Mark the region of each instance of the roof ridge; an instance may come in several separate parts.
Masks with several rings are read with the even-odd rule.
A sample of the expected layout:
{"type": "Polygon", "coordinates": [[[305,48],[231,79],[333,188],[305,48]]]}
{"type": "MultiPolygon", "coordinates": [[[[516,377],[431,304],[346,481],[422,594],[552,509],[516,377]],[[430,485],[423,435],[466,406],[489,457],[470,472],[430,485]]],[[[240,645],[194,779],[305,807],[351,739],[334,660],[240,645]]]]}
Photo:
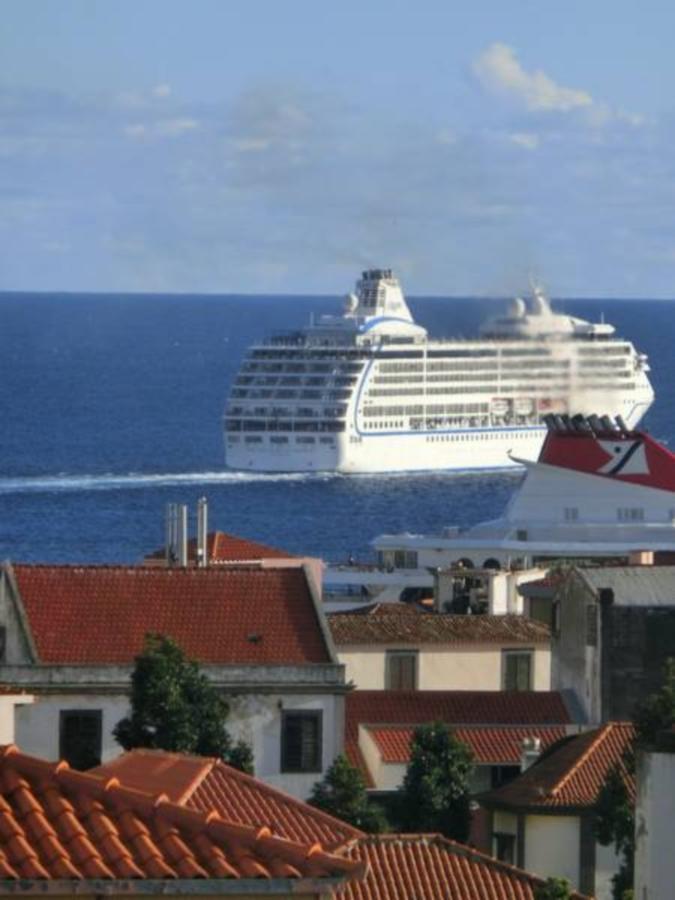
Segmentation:
{"type": "MultiPolygon", "coordinates": [[[[586,748],[556,785],[548,792],[550,796],[556,796],[570,780],[588,760],[591,755],[597,751],[611,733],[613,727],[616,723],[612,722],[608,722],[595,729],[595,735],[586,748]]],[[[589,734],[593,734],[593,729],[590,732],[582,733],[576,737],[581,738],[589,734]]]]}
{"type": "Polygon", "coordinates": [[[11,565],[13,569],[77,571],[103,571],[132,573],[142,577],[157,577],[168,574],[180,575],[180,574],[201,576],[210,572],[233,572],[239,570],[265,572],[273,571],[286,572],[298,572],[301,567],[282,565],[275,565],[274,558],[269,559],[264,567],[254,565],[255,560],[239,560],[231,562],[227,566],[211,565],[205,567],[191,566],[159,567],[135,564],[95,563],[64,563],[4,562],[4,567],[11,565]]]}

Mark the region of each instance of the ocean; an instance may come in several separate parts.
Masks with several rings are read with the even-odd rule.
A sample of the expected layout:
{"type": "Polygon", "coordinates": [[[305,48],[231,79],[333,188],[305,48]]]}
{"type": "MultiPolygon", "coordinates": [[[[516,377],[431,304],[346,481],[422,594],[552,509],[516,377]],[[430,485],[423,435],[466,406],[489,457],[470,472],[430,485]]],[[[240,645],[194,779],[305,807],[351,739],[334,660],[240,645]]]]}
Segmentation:
{"type": "MultiPolygon", "coordinates": [[[[248,345],[272,331],[306,325],[311,314],[338,310],[341,300],[332,297],[3,294],[0,298],[0,555],[13,561],[132,563],[164,544],[164,508],[169,501],[189,504],[193,520],[198,497],[208,497],[209,526],[300,553],[337,561],[370,559],[372,537],[384,532],[431,532],[453,524],[465,526],[500,514],[520,478],[516,473],[363,476],[242,474],[225,470],[221,421],[227,391],[248,345]]],[[[656,401],[643,423],[657,438],[675,443],[675,304],[647,300],[557,300],[556,309],[595,320],[603,316],[650,358],[656,401]]],[[[435,336],[475,335],[481,320],[504,307],[504,300],[460,298],[409,298],[414,317],[435,336]]]]}

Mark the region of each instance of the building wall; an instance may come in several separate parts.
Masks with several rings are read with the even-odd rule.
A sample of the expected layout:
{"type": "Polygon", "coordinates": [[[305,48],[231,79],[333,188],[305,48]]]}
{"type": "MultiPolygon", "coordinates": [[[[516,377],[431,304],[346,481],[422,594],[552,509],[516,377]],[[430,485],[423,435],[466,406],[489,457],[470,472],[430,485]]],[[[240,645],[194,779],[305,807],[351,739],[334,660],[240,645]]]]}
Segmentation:
{"type": "Polygon", "coordinates": [[[28,642],[13,599],[13,592],[6,573],[3,570],[0,574],[0,626],[5,628],[6,639],[5,644],[5,654],[2,663],[7,664],[21,664],[33,662],[31,650],[28,642]]]}
{"type": "MultiPolygon", "coordinates": [[[[271,695],[240,695],[229,699],[230,713],[227,722],[228,731],[235,740],[241,738],[253,746],[255,774],[262,779],[298,797],[307,798],[316,780],[320,780],[343,746],[344,698],[338,694],[281,694],[271,695]],[[281,732],[282,710],[322,710],[322,771],[314,773],[281,773],[281,732]]],[[[129,713],[128,697],[124,694],[94,693],[43,694],[34,705],[18,708],[16,718],[16,743],[27,753],[53,760],[59,759],[60,711],[102,709],[102,761],[108,761],[123,752],[111,733],[118,721],[129,713]]]]}
{"type": "Polygon", "coordinates": [[[16,709],[16,742],[24,752],[50,760],[59,760],[60,711],[68,710],[102,710],[102,761],[108,761],[121,753],[122,749],[113,738],[112,731],[119,720],[129,713],[128,697],[119,694],[41,694],[33,705],[16,709]]]}
{"type": "Polygon", "coordinates": [[[525,820],[524,861],[524,869],[544,877],[554,876],[567,878],[575,888],[579,888],[580,826],[578,817],[553,815],[547,816],[527,815],[525,820]]]}
{"type": "Polygon", "coordinates": [[[653,752],[639,754],[637,772],[635,890],[636,900],[658,900],[672,896],[675,883],[675,859],[672,848],[673,799],[675,795],[675,752],[653,752]]]}
{"type": "Polygon", "coordinates": [[[555,599],[557,610],[557,624],[552,633],[551,685],[553,690],[570,690],[576,695],[585,719],[593,723],[601,721],[600,666],[600,655],[602,632],[598,609],[594,596],[576,576],[572,576],[559,590],[555,599]],[[587,645],[587,606],[595,606],[597,621],[597,646],[587,645]]]}
{"type": "MultiPolygon", "coordinates": [[[[621,862],[620,858],[615,851],[613,845],[608,846],[604,846],[596,842],[595,849],[595,884],[594,897],[598,900],[612,900],[613,897],[611,880],[618,870],[621,862]]],[[[641,896],[636,893],[635,897],[641,896]]]]}
{"type": "Polygon", "coordinates": [[[16,718],[16,709],[33,703],[35,698],[31,695],[14,695],[9,694],[5,695],[0,695],[0,745],[5,745],[17,743],[15,722],[16,718]]]}
{"type": "MultiPolygon", "coordinates": [[[[420,648],[418,658],[418,690],[501,690],[503,686],[503,650],[511,650],[519,652],[533,651],[533,690],[549,690],[551,682],[551,652],[548,646],[527,647],[491,644],[487,645],[447,645],[420,648]]],[[[339,661],[346,666],[346,681],[352,681],[360,690],[381,690],[385,688],[386,650],[415,650],[414,646],[391,645],[387,646],[367,647],[353,646],[338,646],[339,661]]]]}
{"type": "Polygon", "coordinates": [[[242,695],[230,699],[230,715],[228,719],[228,729],[233,738],[242,738],[254,747],[255,774],[263,780],[304,800],[309,795],[314,784],[321,779],[343,748],[344,738],[344,697],[339,694],[278,694],[274,695],[242,695]],[[322,771],[313,773],[281,773],[281,745],[282,711],[322,711],[322,771]]]}
{"type": "Polygon", "coordinates": [[[606,684],[603,693],[603,718],[617,720],[630,718],[636,706],[662,686],[664,669],[667,659],[672,656],[675,645],[675,607],[623,606],[611,605],[603,611],[603,671],[606,675],[606,684]]]}

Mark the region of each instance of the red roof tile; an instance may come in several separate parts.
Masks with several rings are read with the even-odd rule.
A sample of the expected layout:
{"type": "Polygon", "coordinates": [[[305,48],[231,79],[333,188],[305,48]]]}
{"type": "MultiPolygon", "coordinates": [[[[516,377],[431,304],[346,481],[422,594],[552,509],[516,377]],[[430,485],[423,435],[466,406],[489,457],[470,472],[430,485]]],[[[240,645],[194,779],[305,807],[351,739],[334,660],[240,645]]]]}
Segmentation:
{"type": "Polygon", "coordinates": [[[515,615],[456,615],[420,612],[416,614],[396,614],[386,607],[401,607],[406,608],[406,604],[378,604],[374,607],[354,612],[331,613],[328,618],[334,641],[337,645],[366,644],[440,644],[451,643],[548,644],[550,640],[550,628],[541,622],[515,615]]]}
{"type": "MultiPolygon", "coordinates": [[[[296,558],[294,554],[251,540],[219,531],[208,533],[207,540],[207,552],[209,561],[214,564],[221,562],[232,562],[257,561],[263,559],[291,559],[296,558]]],[[[188,541],[188,558],[191,562],[197,559],[197,541],[194,537],[188,541]]],[[[151,561],[165,559],[166,550],[160,549],[148,555],[145,560],[151,561]]]]}
{"type": "MultiPolygon", "coordinates": [[[[538,737],[544,749],[567,735],[565,726],[538,726],[460,726],[453,729],[456,737],[471,748],[476,764],[515,765],[520,764],[523,740],[530,737],[538,737]]],[[[407,764],[410,756],[410,745],[414,732],[414,726],[383,726],[367,728],[378,749],[384,763],[407,764]]]]}
{"type": "Polygon", "coordinates": [[[187,809],[170,802],[165,795],[156,795],[129,787],[112,778],[71,771],[65,763],[52,764],[23,754],[12,746],[0,750],[0,879],[103,879],[290,878],[356,877],[364,871],[364,864],[329,854],[316,842],[299,842],[273,837],[265,826],[229,822],[216,813],[187,809]]]}
{"type": "Polygon", "coordinates": [[[327,663],[332,661],[303,569],[231,567],[220,569],[171,569],[143,567],[59,566],[14,565],[13,569],[21,598],[41,663],[72,664],[129,664],[142,649],[147,632],[161,633],[176,640],[188,656],[209,664],[288,664],[327,663]]]}
{"type": "Polygon", "coordinates": [[[630,792],[634,795],[634,782],[623,763],[623,754],[634,738],[635,732],[631,723],[610,722],[597,729],[567,739],[552,747],[532,766],[511,782],[480,797],[486,806],[525,808],[586,808],[594,806],[600,789],[609,771],[614,765],[619,764],[630,792]]]}
{"type": "Polygon", "coordinates": [[[373,784],[358,745],[358,726],[383,724],[394,725],[416,725],[434,721],[442,721],[454,726],[465,725],[563,725],[571,723],[569,713],[559,692],[449,691],[376,691],[356,690],[346,695],[345,751],[352,763],[361,769],[370,788],[373,784]]]}
{"type": "Polygon", "coordinates": [[[361,836],[363,832],[215,759],[148,750],[134,750],[89,772],[94,774],[115,776],[131,787],[143,788],[153,793],[165,792],[174,801],[200,810],[214,810],[230,821],[246,824],[252,821],[263,823],[276,835],[300,842],[318,840],[328,849],[332,849],[357,836],[361,836]]]}
{"type": "MultiPolygon", "coordinates": [[[[382,835],[363,838],[350,843],[344,850],[344,855],[355,861],[367,862],[369,867],[366,877],[335,891],[333,897],[347,900],[447,900],[534,900],[536,888],[544,884],[543,879],[467,847],[436,835],[382,835]]],[[[572,893],[574,900],[583,900],[583,895],[572,893]]]]}

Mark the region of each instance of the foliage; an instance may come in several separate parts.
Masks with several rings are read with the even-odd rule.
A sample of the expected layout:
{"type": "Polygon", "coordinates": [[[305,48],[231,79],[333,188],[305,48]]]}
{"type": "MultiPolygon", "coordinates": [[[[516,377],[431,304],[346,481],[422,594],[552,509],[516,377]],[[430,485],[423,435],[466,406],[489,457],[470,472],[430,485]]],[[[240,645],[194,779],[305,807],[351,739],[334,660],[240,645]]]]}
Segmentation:
{"type": "Polygon", "coordinates": [[[570,882],[566,878],[549,877],[544,884],[537,887],[534,892],[534,900],[569,900],[572,896],[570,882]]]}
{"type": "Polygon", "coordinates": [[[616,852],[621,858],[620,869],[612,880],[614,900],[626,900],[631,897],[634,876],[635,834],[635,813],[627,784],[627,776],[635,775],[636,761],[636,749],[653,746],[658,733],[669,728],[675,723],[675,660],[669,658],[664,669],[664,681],[660,689],[638,706],[632,718],[637,732],[634,743],[625,753],[621,764],[615,766],[610,770],[598,796],[595,811],[595,833],[599,842],[604,845],[613,844],[616,852]]]}
{"type": "Polygon", "coordinates": [[[437,722],[417,727],[411,743],[411,755],[402,787],[400,816],[402,828],[411,832],[439,832],[447,837],[460,841],[467,841],[471,819],[470,804],[470,779],[473,772],[473,757],[470,748],[456,738],[452,731],[445,723],[437,722]]]}
{"type": "Polygon", "coordinates": [[[669,728],[675,721],[675,659],[668,659],[664,669],[664,680],[660,689],[645,700],[637,709],[632,717],[636,730],[636,743],[643,748],[654,744],[659,733],[669,728]]]}
{"type": "Polygon", "coordinates": [[[339,755],[326,773],[324,779],[315,784],[308,802],[312,805],[368,833],[378,833],[386,829],[386,820],[380,808],[370,804],[367,795],[366,786],[360,771],[349,762],[344,755],[339,755]]]}
{"type": "Polygon", "coordinates": [[[144,650],[136,659],[131,679],[131,715],[118,722],[113,733],[119,744],[126,750],[141,747],[218,757],[244,771],[252,772],[252,751],[243,741],[233,745],[225,727],[229,707],[194,661],[187,659],[181,649],[172,639],[156,634],[146,635],[144,650]]]}

